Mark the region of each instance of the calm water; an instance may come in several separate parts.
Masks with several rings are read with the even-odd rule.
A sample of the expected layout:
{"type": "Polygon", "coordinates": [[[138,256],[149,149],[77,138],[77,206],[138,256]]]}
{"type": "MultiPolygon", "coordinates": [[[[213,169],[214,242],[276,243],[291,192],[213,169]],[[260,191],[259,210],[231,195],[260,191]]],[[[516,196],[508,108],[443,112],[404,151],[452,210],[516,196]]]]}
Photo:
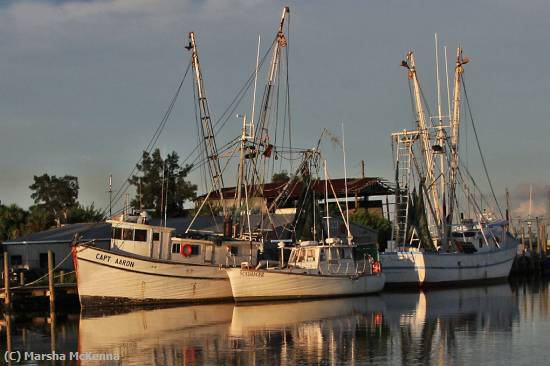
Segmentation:
{"type": "Polygon", "coordinates": [[[10,364],[59,365],[77,364],[74,352],[79,352],[80,365],[155,365],[230,364],[238,365],[259,364],[358,364],[397,365],[426,364],[465,365],[546,364],[550,345],[549,280],[538,280],[492,286],[410,293],[385,293],[375,296],[315,301],[237,306],[230,304],[206,305],[105,314],[59,315],[52,321],[46,317],[29,317],[21,314],[5,320],[2,326],[2,359],[7,349],[14,351],[13,358],[19,353],[24,360],[10,364]],[[57,361],[35,359],[41,355],[57,356],[57,361]]]}

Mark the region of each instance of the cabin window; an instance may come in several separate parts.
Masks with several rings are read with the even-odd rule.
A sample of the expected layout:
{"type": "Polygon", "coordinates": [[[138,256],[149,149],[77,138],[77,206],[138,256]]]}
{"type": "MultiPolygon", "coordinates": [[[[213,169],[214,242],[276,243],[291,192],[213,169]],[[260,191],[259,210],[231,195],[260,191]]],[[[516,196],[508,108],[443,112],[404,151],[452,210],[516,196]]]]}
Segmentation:
{"type": "Polygon", "coordinates": [[[172,243],[172,251],[171,251],[173,254],[178,253],[180,253],[181,248],[181,244],[179,243],[174,243],[176,242],[172,243]]]}
{"type": "Polygon", "coordinates": [[[158,232],[153,232],[153,241],[159,241],[160,239],[160,233],[158,232]]]}
{"type": "MultiPolygon", "coordinates": [[[[199,255],[200,253],[200,246],[198,245],[190,245],[192,250],[191,253],[192,257],[194,255],[199,255]]],[[[235,255],[239,253],[237,251],[237,253],[235,255]]],[[[238,249],[237,247],[236,249],[238,249]]]]}
{"type": "Polygon", "coordinates": [[[11,265],[21,265],[22,263],[22,256],[20,255],[12,255],[10,258],[11,265]]]}
{"type": "MultiPolygon", "coordinates": [[[[239,254],[239,248],[236,246],[227,246],[229,247],[229,251],[231,255],[236,256],[239,254]]],[[[198,246],[196,246],[197,248],[198,251],[198,246]]],[[[194,252],[191,254],[195,254],[194,252]]],[[[196,247],[194,246],[193,246],[191,247],[196,247]]]]}
{"type": "Polygon", "coordinates": [[[321,249],[320,252],[320,262],[322,262],[326,260],[325,250],[323,249],[321,249]]]}
{"type": "MultiPolygon", "coordinates": [[[[43,269],[48,267],[48,253],[40,253],[39,256],[39,267],[43,269]]],[[[55,253],[52,253],[53,264],[55,267],[55,253]]]]}
{"type": "Polygon", "coordinates": [[[302,262],[304,261],[305,251],[302,249],[300,249],[297,254],[296,257],[296,262],[302,262]]]}
{"type": "Polygon", "coordinates": [[[123,232],[123,240],[127,240],[132,241],[133,239],[133,229],[124,229],[123,232]]]}
{"type": "Polygon", "coordinates": [[[147,241],[147,230],[140,229],[136,229],[134,232],[134,241],[148,242],[147,241]]]}
{"type": "Polygon", "coordinates": [[[338,260],[340,257],[339,253],[338,248],[330,248],[330,259],[333,260],[338,260]]]}
{"type": "Polygon", "coordinates": [[[120,228],[113,228],[112,233],[112,238],[115,239],[121,240],[122,238],[122,229],[120,228]]]}
{"type": "Polygon", "coordinates": [[[314,262],[315,260],[315,249],[307,249],[306,252],[306,262],[314,262]]]}

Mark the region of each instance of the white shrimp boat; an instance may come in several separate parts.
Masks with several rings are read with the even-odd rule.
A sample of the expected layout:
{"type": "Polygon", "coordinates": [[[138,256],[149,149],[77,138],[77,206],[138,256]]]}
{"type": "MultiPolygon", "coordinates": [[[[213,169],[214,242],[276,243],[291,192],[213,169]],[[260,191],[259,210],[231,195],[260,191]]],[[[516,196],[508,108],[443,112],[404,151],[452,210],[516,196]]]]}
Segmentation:
{"type": "Polygon", "coordinates": [[[106,250],[87,245],[80,245],[73,247],[73,252],[80,302],[83,307],[184,302],[198,302],[228,300],[232,298],[231,288],[226,274],[222,267],[229,266],[239,266],[241,262],[256,263],[257,251],[260,243],[241,240],[206,237],[202,239],[182,238],[173,237],[171,228],[161,227],[138,223],[110,220],[113,230],[110,249],[106,250]]]}
{"type": "Polygon", "coordinates": [[[244,267],[227,269],[235,301],[254,301],[329,297],[347,296],[376,293],[384,289],[385,277],[379,270],[379,263],[371,261],[363,261],[363,267],[359,268],[359,263],[354,260],[352,247],[335,240],[331,243],[321,244],[314,242],[302,242],[300,246],[292,248],[288,264],[282,268],[251,269],[244,267]]]}
{"type": "MultiPolygon", "coordinates": [[[[273,228],[253,227],[250,223],[250,211],[248,197],[261,183],[251,188],[245,179],[246,161],[254,159],[255,172],[260,163],[266,165],[275,150],[269,141],[266,112],[260,115],[260,125],[256,129],[262,133],[254,133],[254,114],[249,122],[244,118],[241,138],[236,141],[240,154],[238,187],[235,197],[223,197],[223,172],[219,161],[220,153],[217,148],[197,51],[195,35],[191,31],[187,48],[191,53],[191,63],[194,74],[194,81],[202,134],[199,144],[205,144],[199,150],[203,155],[204,165],[208,166],[210,188],[183,237],[173,236],[173,229],[147,224],[147,215],[128,220],[124,213],[121,220],[109,220],[113,228],[110,250],[104,250],[88,245],[78,245],[73,248],[73,256],[81,305],[85,307],[112,305],[150,304],[155,303],[217,301],[233,298],[225,267],[238,267],[245,262],[247,266],[255,266],[266,235],[273,228]],[[218,206],[223,212],[223,234],[192,231],[191,227],[199,214],[210,205],[206,205],[212,192],[222,201],[218,206]],[[254,136],[261,137],[261,143],[254,140],[254,136]],[[233,206],[226,200],[234,199],[233,206]]],[[[287,44],[284,27],[289,11],[289,7],[284,7],[274,43],[271,47],[273,55],[267,89],[272,88],[282,48],[287,44]]],[[[270,92],[262,102],[262,112],[270,109],[270,92]]],[[[258,176],[250,181],[263,182],[258,176]]]]}
{"type": "MultiPolygon", "coordinates": [[[[440,99],[438,94],[438,117],[426,118],[413,52],[409,52],[402,64],[407,70],[413,94],[417,130],[405,130],[392,134],[396,174],[396,193],[393,234],[388,248],[380,257],[388,285],[402,285],[427,286],[472,283],[501,280],[508,277],[517,250],[518,242],[508,231],[508,219],[498,218],[489,209],[489,201],[477,192],[481,192],[477,182],[467,170],[467,166],[459,161],[460,102],[462,97],[463,65],[468,62],[459,47],[457,51],[452,109],[449,101],[449,116],[442,116],[440,99]]],[[[495,206],[500,210],[495,198],[495,206]]]]}

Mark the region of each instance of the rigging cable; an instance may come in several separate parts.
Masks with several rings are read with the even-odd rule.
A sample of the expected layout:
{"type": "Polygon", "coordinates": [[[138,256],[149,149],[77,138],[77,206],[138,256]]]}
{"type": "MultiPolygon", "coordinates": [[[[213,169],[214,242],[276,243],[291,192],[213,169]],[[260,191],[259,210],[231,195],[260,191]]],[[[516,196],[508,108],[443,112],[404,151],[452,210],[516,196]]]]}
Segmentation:
{"type": "Polygon", "coordinates": [[[462,82],[463,86],[464,94],[468,110],[470,119],[476,142],[481,158],[484,171],[490,187],[492,195],[502,219],[504,216],[495,194],[491,180],[489,176],[487,167],[483,153],[480,144],[478,137],[477,131],[474,120],[470,105],[469,99],[467,94],[465,81],[463,75],[461,75],[462,82]]]}

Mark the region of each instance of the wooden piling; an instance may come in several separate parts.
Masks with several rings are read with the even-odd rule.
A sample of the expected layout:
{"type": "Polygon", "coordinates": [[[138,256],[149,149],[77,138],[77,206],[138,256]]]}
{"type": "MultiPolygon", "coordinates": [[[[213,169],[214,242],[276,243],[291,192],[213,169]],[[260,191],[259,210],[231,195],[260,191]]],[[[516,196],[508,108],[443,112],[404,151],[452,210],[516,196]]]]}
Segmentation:
{"type": "Polygon", "coordinates": [[[11,306],[11,296],[9,279],[9,262],[8,253],[4,251],[3,255],[3,259],[4,271],[3,270],[4,278],[4,292],[5,290],[4,304],[6,308],[10,308],[11,306]]]}
{"type": "Polygon", "coordinates": [[[53,259],[53,254],[52,250],[48,250],[48,276],[49,292],[50,312],[55,312],[55,298],[54,277],[53,270],[54,266],[53,259]]]}

